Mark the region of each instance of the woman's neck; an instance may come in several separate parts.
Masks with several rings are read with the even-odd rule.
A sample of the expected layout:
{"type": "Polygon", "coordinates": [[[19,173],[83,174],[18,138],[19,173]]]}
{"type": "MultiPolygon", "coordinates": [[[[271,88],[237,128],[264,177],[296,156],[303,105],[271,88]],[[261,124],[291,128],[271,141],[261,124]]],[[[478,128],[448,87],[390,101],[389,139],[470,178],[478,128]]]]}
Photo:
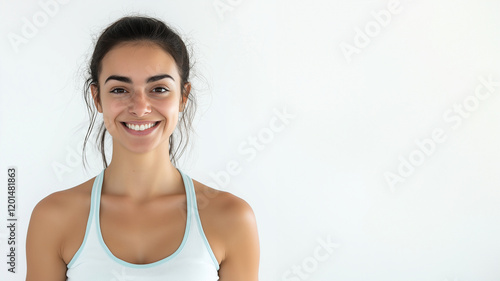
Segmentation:
{"type": "Polygon", "coordinates": [[[131,200],[139,202],[143,201],[147,201],[159,196],[179,193],[184,191],[184,185],[182,177],[170,160],[168,152],[168,146],[162,146],[146,153],[135,153],[116,146],[113,150],[113,155],[112,160],[106,169],[103,182],[103,193],[130,197],[131,200]]]}

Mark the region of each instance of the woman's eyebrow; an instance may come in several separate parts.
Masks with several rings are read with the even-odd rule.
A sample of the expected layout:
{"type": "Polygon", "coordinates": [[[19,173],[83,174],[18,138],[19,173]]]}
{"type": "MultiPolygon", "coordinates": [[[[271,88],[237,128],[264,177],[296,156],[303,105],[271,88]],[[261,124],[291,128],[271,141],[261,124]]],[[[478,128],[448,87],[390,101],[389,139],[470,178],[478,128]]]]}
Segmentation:
{"type": "MultiPolygon", "coordinates": [[[[110,80],[115,80],[127,83],[132,83],[132,80],[128,77],[116,75],[111,75],[106,79],[104,84],[105,84],[110,80]]],[[[152,76],[147,79],[146,82],[147,83],[151,83],[165,78],[169,78],[175,81],[175,79],[171,76],[167,74],[160,74],[158,75],[152,76]]]]}
{"type": "Polygon", "coordinates": [[[147,79],[146,83],[150,83],[155,82],[162,79],[166,78],[170,78],[171,79],[175,82],[174,78],[171,76],[167,74],[162,74],[158,75],[152,76],[147,79]]]}

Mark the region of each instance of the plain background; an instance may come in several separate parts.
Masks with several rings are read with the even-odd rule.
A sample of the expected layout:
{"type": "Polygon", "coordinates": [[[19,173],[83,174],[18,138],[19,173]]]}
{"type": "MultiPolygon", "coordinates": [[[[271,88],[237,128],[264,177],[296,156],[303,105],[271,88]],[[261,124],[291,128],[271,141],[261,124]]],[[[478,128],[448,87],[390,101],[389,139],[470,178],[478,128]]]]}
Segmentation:
{"type": "Polygon", "coordinates": [[[17,274],[8,273],[6,262],[0,262],[0,280],[25,280],[25,238],[31,212],[36,203],[52,192],[72,187],[96,175],[102,168],[98,153],[92,148],[87,155],[91,169],[84,171],[81,159],[81,145],[88,123],[82,92],[85,69],[93,47],[93,39],[108,25],[122,16],[139,13],[160,18],[177,29],[193,49],[196,75],[192,81],[199,103],[191,146],[181,159],[180,167],[195,179],[243,198],[252,206],[257,217],[261,246],[260,280],[385,280],[454,280],[499,280],[500,276],[500,149],[500,26],[498,1],[339,1],[256,1],[234,0],[160,1],[3,1],[0,10],[0,168],[0,219],[0,261],[5,261],[7,252],[7,166],[16,166],[18,170],[17,217],[17,274]],[[18,44],[12,43],[13,36],[25,40],[18,44]],[[35,22],[36,30],[23,34],[35,22]],[[387,179],[389,174],[395,182],[392,186],[387,179]],[[48,12],[43,7],[52,3],[48,12]]]}

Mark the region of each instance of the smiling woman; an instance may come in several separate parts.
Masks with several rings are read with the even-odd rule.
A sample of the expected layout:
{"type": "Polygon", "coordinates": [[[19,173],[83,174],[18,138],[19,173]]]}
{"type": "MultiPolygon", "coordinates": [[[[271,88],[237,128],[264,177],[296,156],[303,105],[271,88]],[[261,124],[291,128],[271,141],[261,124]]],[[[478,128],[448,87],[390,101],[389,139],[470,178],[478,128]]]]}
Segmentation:
{"type": "Polygon", "coordinates": [[[96,83],[90,85],[96,108],[103,116],[105,128],[113,138],[113,144],[114,150],[126,148],[137,153],[153,153],[158,157],[164,157],[168,151],[157,155],[157,147],[169,148],[162,144],[171,137],[177,124],[179,112],[182,111],[190,92],[190,83],[186,81],[176,83],[176,81],[188,80],[181,78],[173,57],[162,48],[141,40],[142,41],[120,43],[106,54],[102,60],[102,69],[97,81],[104,81],[102,86],[96,83]],[[150,126],[149,130],[144,130],[145,126],[150,126]],[[130,135],[142,137],[134,138],[130,135]]]}
{"type": "MultiPolygon", "coordinates": [[[[193,114],[190,106],[194,101],[189,80],[190,65],[189,58],[184,42],[174,31],[159,20],[147,17],[124,17],[106,28],[98,39],[91,59],[85,93],[91,121],[85,140],[86,144],[93,129],[97,114],[102,114],[103,122],[100,127],[98,136],[104,168],[97,176],[75,187],[53,193],[40,201],[33,210],[27,236],[27,280],[253,280],[258,280],[259,258],[260,253],[256,222],[252,208],[242,199],[227,192],[219,191],[192,179],[177,166],[173,137],[178,126],[189,130],[193,114]],[[112,159],[108,166],[104,151],[104,143],[106,132],[112,137],[112,159]],[[210,202],[202,207],[197,203],[208,198],[210,202]]],[[[181,140],[188,138],[181,133],[181,140]]]]}

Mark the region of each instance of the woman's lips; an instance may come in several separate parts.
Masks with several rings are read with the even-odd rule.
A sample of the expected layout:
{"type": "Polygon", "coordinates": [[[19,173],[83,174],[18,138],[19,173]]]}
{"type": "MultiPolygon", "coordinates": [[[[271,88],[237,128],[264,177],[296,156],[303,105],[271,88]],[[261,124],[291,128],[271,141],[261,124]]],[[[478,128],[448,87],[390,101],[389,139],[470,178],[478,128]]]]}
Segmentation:
{"type": "Polygon", "coordinates": [[[155,130],[160,122],[161,121],[131,121],[129,122],[121,122],[127,132],[134,135],[146,135],[150,133],[155,130]]]}

